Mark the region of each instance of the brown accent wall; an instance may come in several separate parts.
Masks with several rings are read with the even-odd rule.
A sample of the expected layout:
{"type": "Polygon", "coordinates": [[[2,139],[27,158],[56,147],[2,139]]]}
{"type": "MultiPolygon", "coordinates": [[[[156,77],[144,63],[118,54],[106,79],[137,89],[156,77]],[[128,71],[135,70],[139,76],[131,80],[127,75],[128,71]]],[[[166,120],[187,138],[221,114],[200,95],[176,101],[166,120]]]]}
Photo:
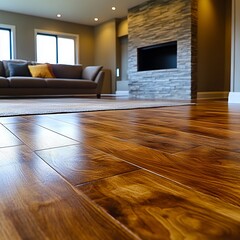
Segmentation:
{"type": "Polygon", "coordinates": [[[232,18],[232,54],[231,58],[232,62],[232,67],[231,72],[232,70],[231,79],[231,97],[230,102],[240,103],[240,52],[240,1],[238,0],[232,0],[232,13],[233,11],[232,18]]]}
{"type": "Polygon", "coordinates": [[[231,0],[198,0],[198,92],[219,91],[229,91],[230,85],[230,74],[231,42],[231,0]]]}
{"type": "Polygon", "coordinates": [[[229,91],[231,86],[231,49],[232,31],[232,0],[226,0],[225,3],[225,15],[226,13],[225,22],[225,76],[224,87],[224,91],[229,91]]]}
{"type": "Polygon", "coordinates": [[[74,34],[79,34],[79,62],[85,66],[94,64],[94,27],[77,24],[55,20],[37,17],[27,15],[8,12],[0,11],[0,23],[3,24],[14,25],[16,28],[16,58],[23,59],[32,60],[36,60],[35,52],[35,48],[34,29],[43,29],[43,30],[59,32],[74,34]]]}

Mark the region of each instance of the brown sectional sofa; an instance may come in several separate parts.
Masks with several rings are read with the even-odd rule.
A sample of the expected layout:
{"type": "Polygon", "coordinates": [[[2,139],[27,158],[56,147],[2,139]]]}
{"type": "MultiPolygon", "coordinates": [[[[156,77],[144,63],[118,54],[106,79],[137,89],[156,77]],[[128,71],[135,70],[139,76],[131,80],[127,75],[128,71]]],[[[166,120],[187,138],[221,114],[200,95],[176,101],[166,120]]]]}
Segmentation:
{"type": "Polygon", "coordinates": [[[0,97],[9,96],[34,96],[39,95],[43,96],[56,95],[64,95],[87,94],[96,94],[97,98],[101,98],[101,92],[103,83],[104,73],[102,70],[102,66],[88,66],[84,68],[80,65],[52,64],[48,64],[48,67],[52,75],[51,77],[45,76],[40,74],[39,76],[33,76],[28,66],[36,66],[42,65],[36,63],[23,60],[10,60],[6,61],[0,61],[0,97]]]}

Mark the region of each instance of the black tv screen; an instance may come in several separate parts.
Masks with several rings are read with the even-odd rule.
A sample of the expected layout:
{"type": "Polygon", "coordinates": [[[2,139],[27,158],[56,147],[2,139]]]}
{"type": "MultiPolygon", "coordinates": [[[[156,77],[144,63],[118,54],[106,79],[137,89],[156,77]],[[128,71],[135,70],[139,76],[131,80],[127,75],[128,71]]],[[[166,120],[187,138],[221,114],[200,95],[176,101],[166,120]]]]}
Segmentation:
{"type": "Polygon", "coordinates": [[[173,42],[164,43],[140,48],[137,49],[138,63],[138,71],[158,70],[162,69],[166,69],[177,68],[177,41],[173,41],[173,42]]]}

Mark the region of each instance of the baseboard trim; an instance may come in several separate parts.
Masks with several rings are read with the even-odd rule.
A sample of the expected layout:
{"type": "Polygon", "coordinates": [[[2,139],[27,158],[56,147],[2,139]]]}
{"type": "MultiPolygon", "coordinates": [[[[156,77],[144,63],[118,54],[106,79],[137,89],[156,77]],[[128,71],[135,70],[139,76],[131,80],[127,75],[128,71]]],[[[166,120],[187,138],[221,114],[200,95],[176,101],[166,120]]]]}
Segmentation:
{"type": "Polygon", "coordinates": [[[129,91],[116,91],[116,95],[129,95],[129,91]]]}
{"type": "Polygon", "coordinates": [[[231,103],[240,103],[240,92],[230,92],[229,95],[228,102],[231,103]]]}
{"type": "Polygon", "coordinates": [[[197,95],[197,99],[228,99],[229,93],[230,92],[220,91],[218,92],[198,92],[197,95]]]}

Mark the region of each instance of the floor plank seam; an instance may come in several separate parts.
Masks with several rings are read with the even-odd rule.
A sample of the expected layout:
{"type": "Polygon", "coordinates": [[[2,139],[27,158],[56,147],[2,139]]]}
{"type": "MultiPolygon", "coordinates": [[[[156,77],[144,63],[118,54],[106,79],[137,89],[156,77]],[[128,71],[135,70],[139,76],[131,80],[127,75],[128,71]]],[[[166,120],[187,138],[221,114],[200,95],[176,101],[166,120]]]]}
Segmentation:
{"type": "Polygon", "coordinates": [[[140,167],[139,169],[127,171],[122,173],[116,174],[112,176],[110,176],[99,178],[95,180],[90,181],[75,185],[72,185],[77,188],[78,187],[90,184],[91,182],[91,184],[97,182],[107,179],[112,177],[125,175],[133,172],[136,172],[142,169],[140,167]]]}

